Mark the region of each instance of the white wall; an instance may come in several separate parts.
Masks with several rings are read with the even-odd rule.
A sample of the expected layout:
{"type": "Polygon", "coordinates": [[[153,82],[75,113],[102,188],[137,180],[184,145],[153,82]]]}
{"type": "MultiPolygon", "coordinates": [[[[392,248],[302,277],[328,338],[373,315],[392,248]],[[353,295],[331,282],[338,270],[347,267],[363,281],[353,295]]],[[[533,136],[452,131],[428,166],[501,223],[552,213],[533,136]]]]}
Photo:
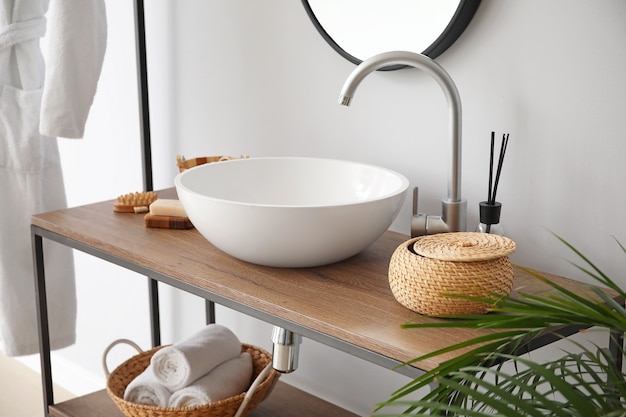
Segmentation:
{"type": "MultiPolygon", "coordinates": [[[[611,236],[626,242],[626,194],[624,190],[626,137],[626,3],[621,0],[483,1],[473,21],[461,38],[437,60],[456,81],[463,105],[463,193],[468,202],[468,226],[476,225],[478,202],[486,198],[490,131],[512,135],[497,197],[503,204],[502,221],[508,235],[518,243],[514,262],[586,280],[565,261],[573,258],[547,231],[552,230],[570,240],[620,282],[625,259],[611,236]]],[[[437,215],[446,190],[448,140],[445,98],[435,82],[417,69],[373,74],[362,84],[349,110],[335,104],[341,85],[354,66],[335,53],[318,34],[298,1],[247,1],[147,1],[150,83],[156,188],[173,185],[175,155],[302,155],[350,159],[378,164],[401,172],[420,188],[422,210],[437,215]]],[[[106,199],[141,188],[131,4],[121,0],[106,0],[110,23],[110,40],[102,79],[84,140],[60,142],[71,206],[106,199]]],[[[127,336],[148,347],[146,279],[78,254],[79,326],[77,344],[54,355],[58,363],[71,363],[89,374],[99,374],[99,358],[108,341],[127,336]]],[[[361,414],[369,413],[372,403],[383,399],[407,379],[305,340],[298,372],[283,378],[361,414]],[[337,374],[332,371],[341,367],[350,371],[337,374]]],[[[202,326],[203,301],[164,288],[162,292],[164,343],[176,340],[202,326]]],[[[243,340],[269,348],[269,327],[219,308],[218,319],[233,328],[243,340]]],[[[411,209],[408,201],[392,228],[407,233],[411,209]]]]}

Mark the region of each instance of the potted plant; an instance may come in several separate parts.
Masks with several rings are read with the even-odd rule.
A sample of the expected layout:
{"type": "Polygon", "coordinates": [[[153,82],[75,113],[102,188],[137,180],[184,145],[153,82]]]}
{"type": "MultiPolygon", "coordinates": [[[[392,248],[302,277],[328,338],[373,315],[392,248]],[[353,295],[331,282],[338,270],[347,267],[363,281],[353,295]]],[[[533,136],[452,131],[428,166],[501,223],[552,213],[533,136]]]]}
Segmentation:
{"type": "MultiPolygon", "coordinates": [[[[463,349],[459,355],[417,378],[398,390],[376,409],[376,416],[409,415],[486,416],[578,416],[582,417],[605,416],[626,416],[626,379],[621,364],[624,354],[622,336],[626,330],[626,308],[597,287],[591,287],[597,299],[586,298],[575,294],[532,271],[527,272],[552,287],[553,291],[547,296],[531,296],[520,290],[516,296],[499,297],[492,313],[481,315],[467,315],[451,316],[454,320],[445,320],[435,323],[404,325],[408,329],[433,327],[495,329],[500,331],[487,333],[461,344],[456,345],[413,359],[412,363],[455,350],[463,349]],[[541,363],[531,360],[525,355],[518,356],[511,353],[530,343],[544,331],[557,329],[562,326],[597,327],[607,329],[613,338],[614,352],[594,345],[592,349],[572,340],[575,350],[565,349],[554,359],[541,363]],[[427,386],[435,387],[419,400],[410,400],[410,394],[427,386]],[[393,414],[385,413],[392,406],[401,408],[402,412],[393,414]]],[[[603,286],[616,292],[621,299],[626,299],[626,293],[578,250],[560,237],[556,236],[583,261],[583,266],[575,265],[603,286]]],[[[618,242],[625,254],[626,249],[618,242]]],[[[483,300],[491,303],[497,300],[483,300]]]]}

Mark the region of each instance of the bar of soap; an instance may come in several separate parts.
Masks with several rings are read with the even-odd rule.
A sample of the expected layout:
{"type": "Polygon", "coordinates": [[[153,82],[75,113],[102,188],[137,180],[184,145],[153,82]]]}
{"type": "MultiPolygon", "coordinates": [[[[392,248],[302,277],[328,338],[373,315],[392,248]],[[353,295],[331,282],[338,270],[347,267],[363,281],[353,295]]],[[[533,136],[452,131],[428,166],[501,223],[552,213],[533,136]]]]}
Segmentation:
{"type": "Polygon", "coordinates": [[[151,204],[150,205],[150,214],[155,215],[162,216],[183,217],[187,217],[186,213],[179,200],[175,199],[158,199],[151,204]]]}

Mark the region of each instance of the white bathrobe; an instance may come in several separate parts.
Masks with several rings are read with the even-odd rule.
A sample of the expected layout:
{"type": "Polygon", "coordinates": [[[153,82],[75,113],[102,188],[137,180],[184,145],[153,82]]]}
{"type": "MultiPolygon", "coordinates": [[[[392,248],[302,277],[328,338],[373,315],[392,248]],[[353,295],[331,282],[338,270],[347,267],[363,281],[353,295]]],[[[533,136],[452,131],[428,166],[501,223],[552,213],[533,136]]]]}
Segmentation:
{"type": "MultiPolygon", "coordinates": [[[[104,0],[0,0],[0,196],[0,348],[6,355],[15,356],[35,353],[39,350],[34,289],[34,278],[30,232],[30,218],[33,214],[67,207],[56,136],[81,138],[83,134],[85,123],[95,92],[103,60],[106,41],[106,20],[104,0]],[[40,41],[45,33],[49,48],[45,61],[41,52],[40,41]]],[[[51,344],[54,350],[75,342],[76,302],[72,250],[46,240],[44,250],[51,344]]]]}

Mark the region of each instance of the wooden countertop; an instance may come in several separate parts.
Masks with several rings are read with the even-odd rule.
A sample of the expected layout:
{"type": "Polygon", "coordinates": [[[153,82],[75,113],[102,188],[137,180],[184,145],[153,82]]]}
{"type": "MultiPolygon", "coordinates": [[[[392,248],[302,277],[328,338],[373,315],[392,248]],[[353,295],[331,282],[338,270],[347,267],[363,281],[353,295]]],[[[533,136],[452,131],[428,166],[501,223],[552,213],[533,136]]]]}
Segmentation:
{"type": "MultiPolygon", "coordinates": [[[[368,249],[348,260],[328,266],[298,269],[284,269],[258,266],[235,259],[214,247],[195,230],[172,230],[145,228],[142,215],[112,212],[113,200],[32,216],[33,225],[80,243],[113,257],[174,279],[196,289],[199,294],[218,302],[225,301],[252,310],[348,343],[399,362],[404,362],[426,353],[476,336],[479,331],[468,329],[428,329],[416,330],[402,329],[401,325],[410,322],[421,322],[435,320],[420,315],[404,307],[395,300],[389,288],[387,274],[389,259],[397,246],[407,240],[408,236],[388,231],[368,249]]],[[[516,270],[514,289],[523,286],[526,293],[540,293],[550,290],[523,271],[516,270]]],[[[546,274],[555,281],[576,291],[584,291],[585,285],[568,279],[546,274]]],[[[447,356],[414,365],[422,370],[431,370],[447,356]]],[[[175,190],[170,189],[158,192],[161,198],[175,198],[175,190]]]]}

